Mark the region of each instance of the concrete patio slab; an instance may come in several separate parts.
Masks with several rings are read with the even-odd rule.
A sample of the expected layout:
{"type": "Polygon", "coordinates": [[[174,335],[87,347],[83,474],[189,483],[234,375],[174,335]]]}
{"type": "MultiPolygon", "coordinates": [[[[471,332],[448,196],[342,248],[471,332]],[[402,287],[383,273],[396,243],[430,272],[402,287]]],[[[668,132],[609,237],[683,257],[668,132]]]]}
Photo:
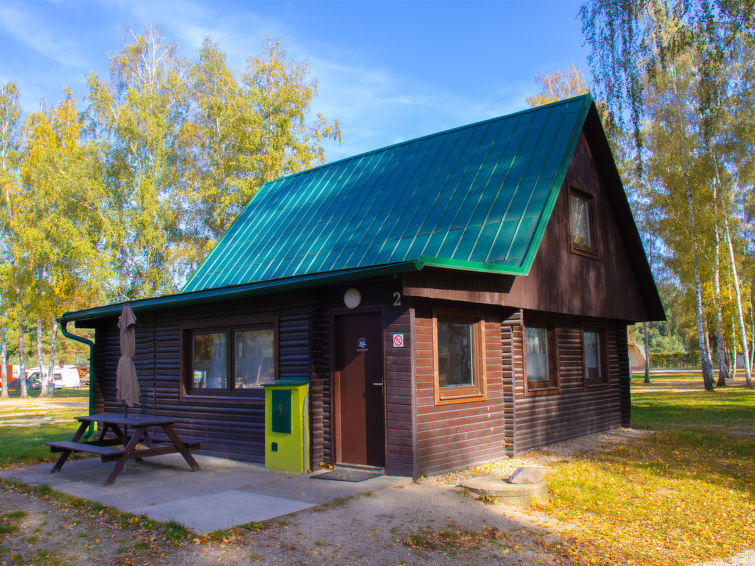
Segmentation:
{"type": "Polygon", "coordinates": [[[194,454],[202,469],[193,473],[179,454],[151,457],[143,462],[130,461],[113,485],[106,487],[102,485],[115,464],[102,462],[97,458],[78,459],[67,462],[59,474],[50,474],[51,463],[0,470],[0,478],[37,486],[45,484],[58,491],[160,521],[174,520],[200,535],[251,522],[262,521],[330,502],[336,499],[379,489],[406,482],[407,478],[382,476],[356,483],[320,480],[304,475],[267,470],[262,465],[194,454]]]}

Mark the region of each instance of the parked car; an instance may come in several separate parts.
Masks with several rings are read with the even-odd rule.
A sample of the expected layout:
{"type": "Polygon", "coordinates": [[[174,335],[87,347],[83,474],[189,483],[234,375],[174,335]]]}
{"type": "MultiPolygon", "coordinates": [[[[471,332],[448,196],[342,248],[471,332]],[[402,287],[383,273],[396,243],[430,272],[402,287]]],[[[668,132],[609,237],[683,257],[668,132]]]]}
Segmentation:
{"type": "MultiPolygon", "coordinates": [[[[70,368],[64,367],[60,368],[56,367],[53,372],[53,385],[55,388],[78,387],[82,384],[78,372],[75,368],[70,368]]],[[[38,371],[33,371],[28,377],[28,379],[39,384],[36,388],[41,388],[42,372],[38,371]]]]}
{"type": "MultiPolygon", "coordinates": [[[[19,390],[21,385],[21,379],[14,379],[8,383],[8,390],[19,390]]],[[[27,389],[34,389],[33,383],[31,379],[27,377],[26,380],[26,385],[27,389]]],[[[0,388],[1,390],[1,385],[0,388]]]]}

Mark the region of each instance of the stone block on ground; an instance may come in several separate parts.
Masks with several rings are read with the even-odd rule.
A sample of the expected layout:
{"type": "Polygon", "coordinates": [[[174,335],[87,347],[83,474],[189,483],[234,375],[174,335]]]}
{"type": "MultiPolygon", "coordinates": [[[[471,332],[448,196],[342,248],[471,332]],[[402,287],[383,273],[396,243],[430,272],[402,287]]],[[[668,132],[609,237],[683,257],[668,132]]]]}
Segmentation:
{"type": "Polygon", "coordinates": [[[505,481],[511,484],[536,484],[542,481],[546,470],[545,468],[531,467],[518,467],[505,481]]]}

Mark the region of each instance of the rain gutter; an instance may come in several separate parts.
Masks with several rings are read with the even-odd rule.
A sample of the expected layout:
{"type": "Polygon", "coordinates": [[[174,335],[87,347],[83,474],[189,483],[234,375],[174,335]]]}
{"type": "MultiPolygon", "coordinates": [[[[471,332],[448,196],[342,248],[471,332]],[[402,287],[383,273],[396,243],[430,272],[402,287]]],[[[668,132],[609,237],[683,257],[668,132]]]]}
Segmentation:
{"type": "MultiPolygon", "coordinates": [[[[86,338],[75,335],[66,330],[68,322],[58,319],[62,333],[67,338],[85,344],[89,347],[89,415],[93,415],[95,410],[94,395],[94,365],[93,367],[94,342],[86,338]]],[[[84,438],[90,438],[94,431],[94,424],[90,423],[87,431],[84,436],[84,438]]]]}

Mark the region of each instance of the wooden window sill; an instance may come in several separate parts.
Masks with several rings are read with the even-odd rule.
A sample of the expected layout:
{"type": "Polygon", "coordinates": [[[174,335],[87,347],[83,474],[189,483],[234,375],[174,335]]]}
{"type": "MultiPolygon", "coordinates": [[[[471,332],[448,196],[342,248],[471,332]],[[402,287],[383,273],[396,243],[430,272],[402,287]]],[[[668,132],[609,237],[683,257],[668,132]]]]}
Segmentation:
{"type": "Polygon", "coordinates": [[[483,401],[487,399],[486,395],[480,392],[466,394],[444,395],[441,389],[441,394],[435,401],[435,405],[443,405],[483,401]]]}

